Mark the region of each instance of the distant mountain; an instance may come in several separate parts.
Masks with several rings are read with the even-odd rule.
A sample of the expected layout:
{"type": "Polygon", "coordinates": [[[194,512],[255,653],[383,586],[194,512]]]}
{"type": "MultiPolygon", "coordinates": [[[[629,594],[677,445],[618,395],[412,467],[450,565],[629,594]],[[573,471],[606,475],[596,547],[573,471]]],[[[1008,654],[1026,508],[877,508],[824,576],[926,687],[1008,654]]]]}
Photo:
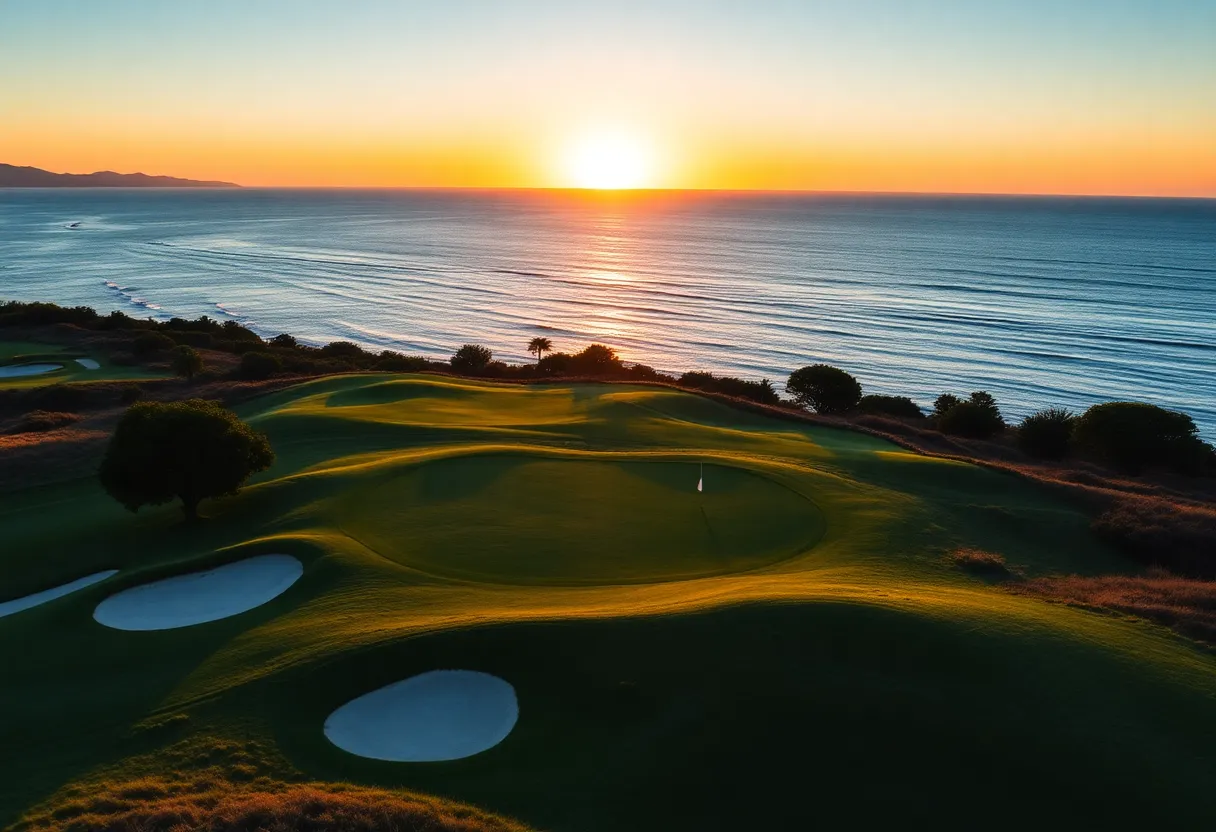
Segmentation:
{"type": "Polygon", "coordinates": [[[123,174],[110,171],[102,171],[86,174],[59,174],[32,167],[21,167],[0,163],[0,187],[90,187],[209,188],[239,188],[237,184],[218,181],[201,181],[165,176],[154,176],[141,173],[123,174]]]}

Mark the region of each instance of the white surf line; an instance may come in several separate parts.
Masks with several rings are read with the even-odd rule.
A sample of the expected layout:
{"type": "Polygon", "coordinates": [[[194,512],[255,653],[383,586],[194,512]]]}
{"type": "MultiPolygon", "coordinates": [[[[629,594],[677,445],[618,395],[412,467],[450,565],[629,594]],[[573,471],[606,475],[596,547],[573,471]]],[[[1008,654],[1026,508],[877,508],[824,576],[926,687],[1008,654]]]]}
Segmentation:
{"type": "Polygon", "coordinates": [[[294,557],[282,553],[256,556],[210,569],[166,578],[123,590],[103,600],[94,611],[94,619],[101,624],[118,630],[139,631],[173,629],[219,620],[240,614],[265,604],[287,590],[303,573],[303,564],[294,557]]]}
{"type": "Polygon", "coordinates": [[[0,367],[0,378],[14,378],[25,377],[43,374],[63,369],[63,365],[59,364],[43,363],[26,364],[6,366],[0,367]]]}
{"type": "Polygon", "coordinates": [[[105,570],[73,581],[48,590],[43,591],[5,602],[0,603],[0,618],[35,607],[64,596],[104,580],[116,574],[119,570],[105,570]]]}
{"type": "Polygon", "coordinates": [[[466,670],[435,670],[405,679],[356,698],[335,710],[324,723],[324,735],[338,748],[360,757],[395,762],[434,762],[460,759],[478,754],[499,744],[509,735],[518,720],[519,710],[514,688],[504,680],[486,673],[466,670]]]}

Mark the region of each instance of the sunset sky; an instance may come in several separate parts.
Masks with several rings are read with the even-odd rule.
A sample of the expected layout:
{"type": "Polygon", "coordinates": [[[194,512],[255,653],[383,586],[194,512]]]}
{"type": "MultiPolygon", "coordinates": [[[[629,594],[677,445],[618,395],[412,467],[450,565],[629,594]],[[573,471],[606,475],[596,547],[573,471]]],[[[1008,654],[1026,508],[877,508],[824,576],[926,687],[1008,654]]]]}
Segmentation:
{"type": "Polygon", "coordinates": [[[688,188],[1191,195],[1216,196],[1216,0],[1007,0],[797,0],[790,2],[447,2],[210,0],[206,2],[0,0],[0,161],[75,173],[108,169],[226,180],[261,186],[631,186],[688,188]]]}

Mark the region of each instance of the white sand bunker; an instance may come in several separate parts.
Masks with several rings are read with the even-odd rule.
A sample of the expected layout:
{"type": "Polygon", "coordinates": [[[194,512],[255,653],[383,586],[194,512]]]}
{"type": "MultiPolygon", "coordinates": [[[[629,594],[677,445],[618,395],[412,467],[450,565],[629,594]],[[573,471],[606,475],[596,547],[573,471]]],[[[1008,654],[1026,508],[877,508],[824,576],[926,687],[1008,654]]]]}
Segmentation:
{"type": "Polygon", "coordinates": [[[25,364],[0,367],[0,378],[15,378],[39,375],[59,370],[63,368],[61,364],[43,363],[37,363],[33,364],[25,364]]]}
{"type": "Polygon", "coordinates": [[[102,601],[94,612],[95,621],[119,630],[140,631],[171,629],[219,620],[256,608],[286,591],[303,574],[303,566],[299,560],[289,555],[273,554],[253,557],[205,571],[176,576],[124,590],[102,601]]]}
{"type": "Polygon", "coordinates": [[[90,575],[48,590],[43,591],[5,602],[0,603],[0,618],[35,607],[64,596],[104,580],[116,574],[118,570],[107,570],[90,575]]]}
{"type": "Polygon", "coordinates": [[[518,718],[518,704],[513,686],[501,679],[485,673],[465,670],[440,670],[421,674],[387,686],[357,698],[335,710],[325,722],[324,735],[337,747],[361,757],[398,762],[429,762],[453,760],[475,755],[500,743],[512,730],[518,718]]]}
{"type": "Polygon", "coordinates": [[[97,370],[101,368],[99,362],[94,359],[88,358],[80,358],[75,359],[76,363],[88,370],[97,370]]]}

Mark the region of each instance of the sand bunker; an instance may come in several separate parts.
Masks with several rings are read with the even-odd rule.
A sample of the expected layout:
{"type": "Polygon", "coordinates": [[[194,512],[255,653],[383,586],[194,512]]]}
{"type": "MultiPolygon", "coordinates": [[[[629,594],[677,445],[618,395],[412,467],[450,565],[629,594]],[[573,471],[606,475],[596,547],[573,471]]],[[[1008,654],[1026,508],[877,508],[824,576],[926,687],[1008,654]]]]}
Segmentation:
{"type": "Polygon", "coordinates": [[[74,361],[84,368],[90,370],[97,370],[101,368],[99,362],[94,359],[88,358],[79,358],[74,361]]]}
{"type": "Polygon", "coordinates": [[[189,626],[230,617],[258,607],[286,591],[304,573],[300,560],[288,555],[273,554],[253,557],[205,571],[176,576],[124,590],[102,601],[94,612],[95,621],[116,629],[132,631],[162,630],[189,626]]]}
{"type": "Polygon", "coordinates": [[[107,570],[87,576],[54,588],[5,602],[0,603],[0,618],[31,608],[41,605],[106,579],[116,574],[118,570],[107,570]]]}
{"type": "Polygon", "coordinates": [[[14,378],[31,376],[44,374],[59,370],[63,368],[61,364],[41,363],[29,364],[15,365],[0,367],[0,379],[5,378],[14,378]]]}
{"type": "Polygon", "coordinates": [[[485,673],[465,670],[440,670],[421,674],[387,686],[350,701],[333,712],[324,724],[324,735],[337,747],[361,757],[396,762],[433,762],[459,759],[477,754],[498,744],[511,732],[518,718],[518,704],[513,686],[501,679],[485,673]]]}

